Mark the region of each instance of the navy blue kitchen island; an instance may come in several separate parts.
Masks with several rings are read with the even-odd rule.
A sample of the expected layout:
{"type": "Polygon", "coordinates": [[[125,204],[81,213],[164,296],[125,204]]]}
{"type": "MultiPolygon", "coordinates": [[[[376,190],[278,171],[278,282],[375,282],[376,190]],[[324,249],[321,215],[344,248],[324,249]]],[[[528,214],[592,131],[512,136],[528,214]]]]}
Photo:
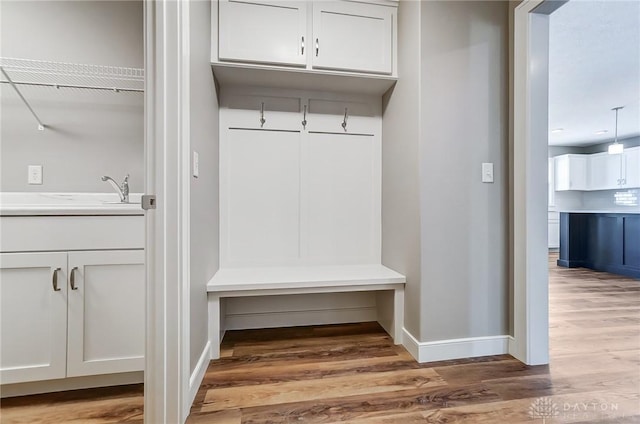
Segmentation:
{"type": "Polygon", "coordinates": [[[583,267],[598,270],[640,279],[640,213],[585,212],[560,212],[560,250],[557,265],[564,267],[583,267]]]}

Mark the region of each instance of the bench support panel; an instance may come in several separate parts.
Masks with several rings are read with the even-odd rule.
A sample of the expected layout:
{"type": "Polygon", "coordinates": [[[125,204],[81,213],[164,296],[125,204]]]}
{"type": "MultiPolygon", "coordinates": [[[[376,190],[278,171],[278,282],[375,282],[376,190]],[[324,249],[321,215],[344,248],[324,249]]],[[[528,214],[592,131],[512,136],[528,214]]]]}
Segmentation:
{"type": "Polygon", "coordinates": [[[267,290],[253,290],[210,292],[208,294],[209,336],[211,343],[210,356],[212,360],[220,358],[220,344],[224,334],[225,326],[223,321],[225,316],[222,306],[221,298],[253,296],[268,296],[288,294],[310,294],[334,292],[376,291],[377,315],[377,320],[393,339],[395,344],[402,344],[402,331],[404,315],[404,284],[373,284],[369,285],[330,287],[298,288],[267,290]]]}

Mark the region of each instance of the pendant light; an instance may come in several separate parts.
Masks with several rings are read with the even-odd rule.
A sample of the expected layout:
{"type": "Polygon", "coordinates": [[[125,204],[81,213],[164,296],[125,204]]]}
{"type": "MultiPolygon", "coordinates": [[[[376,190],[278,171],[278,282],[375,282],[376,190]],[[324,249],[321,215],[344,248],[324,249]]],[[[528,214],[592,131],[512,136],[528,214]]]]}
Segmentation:
{"type": "Polygon", "coordinates": [[[624,148],[624,144],[618,143],[618,114],[619,110],[624,108],[621,105],[620,107],[616,107],[611,110],[614,110],[616,115],[615,132],[615,136],[614,143],[613,143],[608,146],[608,153],[611,154],[619,154],[623,153],[624,148]]]}

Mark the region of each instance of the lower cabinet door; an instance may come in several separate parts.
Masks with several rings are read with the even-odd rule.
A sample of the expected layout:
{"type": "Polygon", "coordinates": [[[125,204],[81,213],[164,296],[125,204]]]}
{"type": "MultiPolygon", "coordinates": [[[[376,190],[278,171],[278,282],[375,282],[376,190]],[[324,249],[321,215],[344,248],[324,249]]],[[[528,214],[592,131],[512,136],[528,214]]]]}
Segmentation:
{"type": "Polygon", "coordinates": [[[95,251],[69,252],[68,257],[69,280],[68,311],[68,356],[67,377],[137,371],[144,370],[145,324],[145,285],[144,250],[130,250],[128,251],[95,251]]]}
{"type": "Polygon", "coordinates": [[[1,328],[0,359],[0,383],[5,384],[64,378],[66,373],[67,288],[66,283],[67,253],[2,253],[0,257],[0,324],[1,328]]]}

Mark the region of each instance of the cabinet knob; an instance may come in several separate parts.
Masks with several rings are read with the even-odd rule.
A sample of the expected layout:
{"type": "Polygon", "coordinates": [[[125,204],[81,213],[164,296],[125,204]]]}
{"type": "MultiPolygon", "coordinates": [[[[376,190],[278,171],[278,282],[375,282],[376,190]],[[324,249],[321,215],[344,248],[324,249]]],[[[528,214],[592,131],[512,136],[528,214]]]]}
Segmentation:
{"type": "Polygon", "coordinates": [[[316,38],[316,50],[315,54],[317,58],[318,57],[319,51],[319,40],[320,39],[316,38]]]}
{"type": "Polygon", "coordinates": [[[307,105],[304,105],[303,116],[303,121],[301,122],[304,130],[305,129],[308,122],[307,122],[306,118],[307,112],[307,105]]]}
{"type": "Polygon", "coordinates": [[[305,43],[305,39],[303,35],[301,38],[301,55],[304,55],[305,43]]]}
{"type": "Polygon", "coordinates": [[[264,102],[261,103],[260,116],[260,120],[261,128],[263,127],[266,122],[266,120],[264,117],[264,102]]]}
{"type": "Polygon", "coordinates": [[[53,272],[52,283],[53,289],[54,291],[58,291],[62,290],[58,287],[58,272],[62,269],[60,268],[55,268],[53,272]]]}

